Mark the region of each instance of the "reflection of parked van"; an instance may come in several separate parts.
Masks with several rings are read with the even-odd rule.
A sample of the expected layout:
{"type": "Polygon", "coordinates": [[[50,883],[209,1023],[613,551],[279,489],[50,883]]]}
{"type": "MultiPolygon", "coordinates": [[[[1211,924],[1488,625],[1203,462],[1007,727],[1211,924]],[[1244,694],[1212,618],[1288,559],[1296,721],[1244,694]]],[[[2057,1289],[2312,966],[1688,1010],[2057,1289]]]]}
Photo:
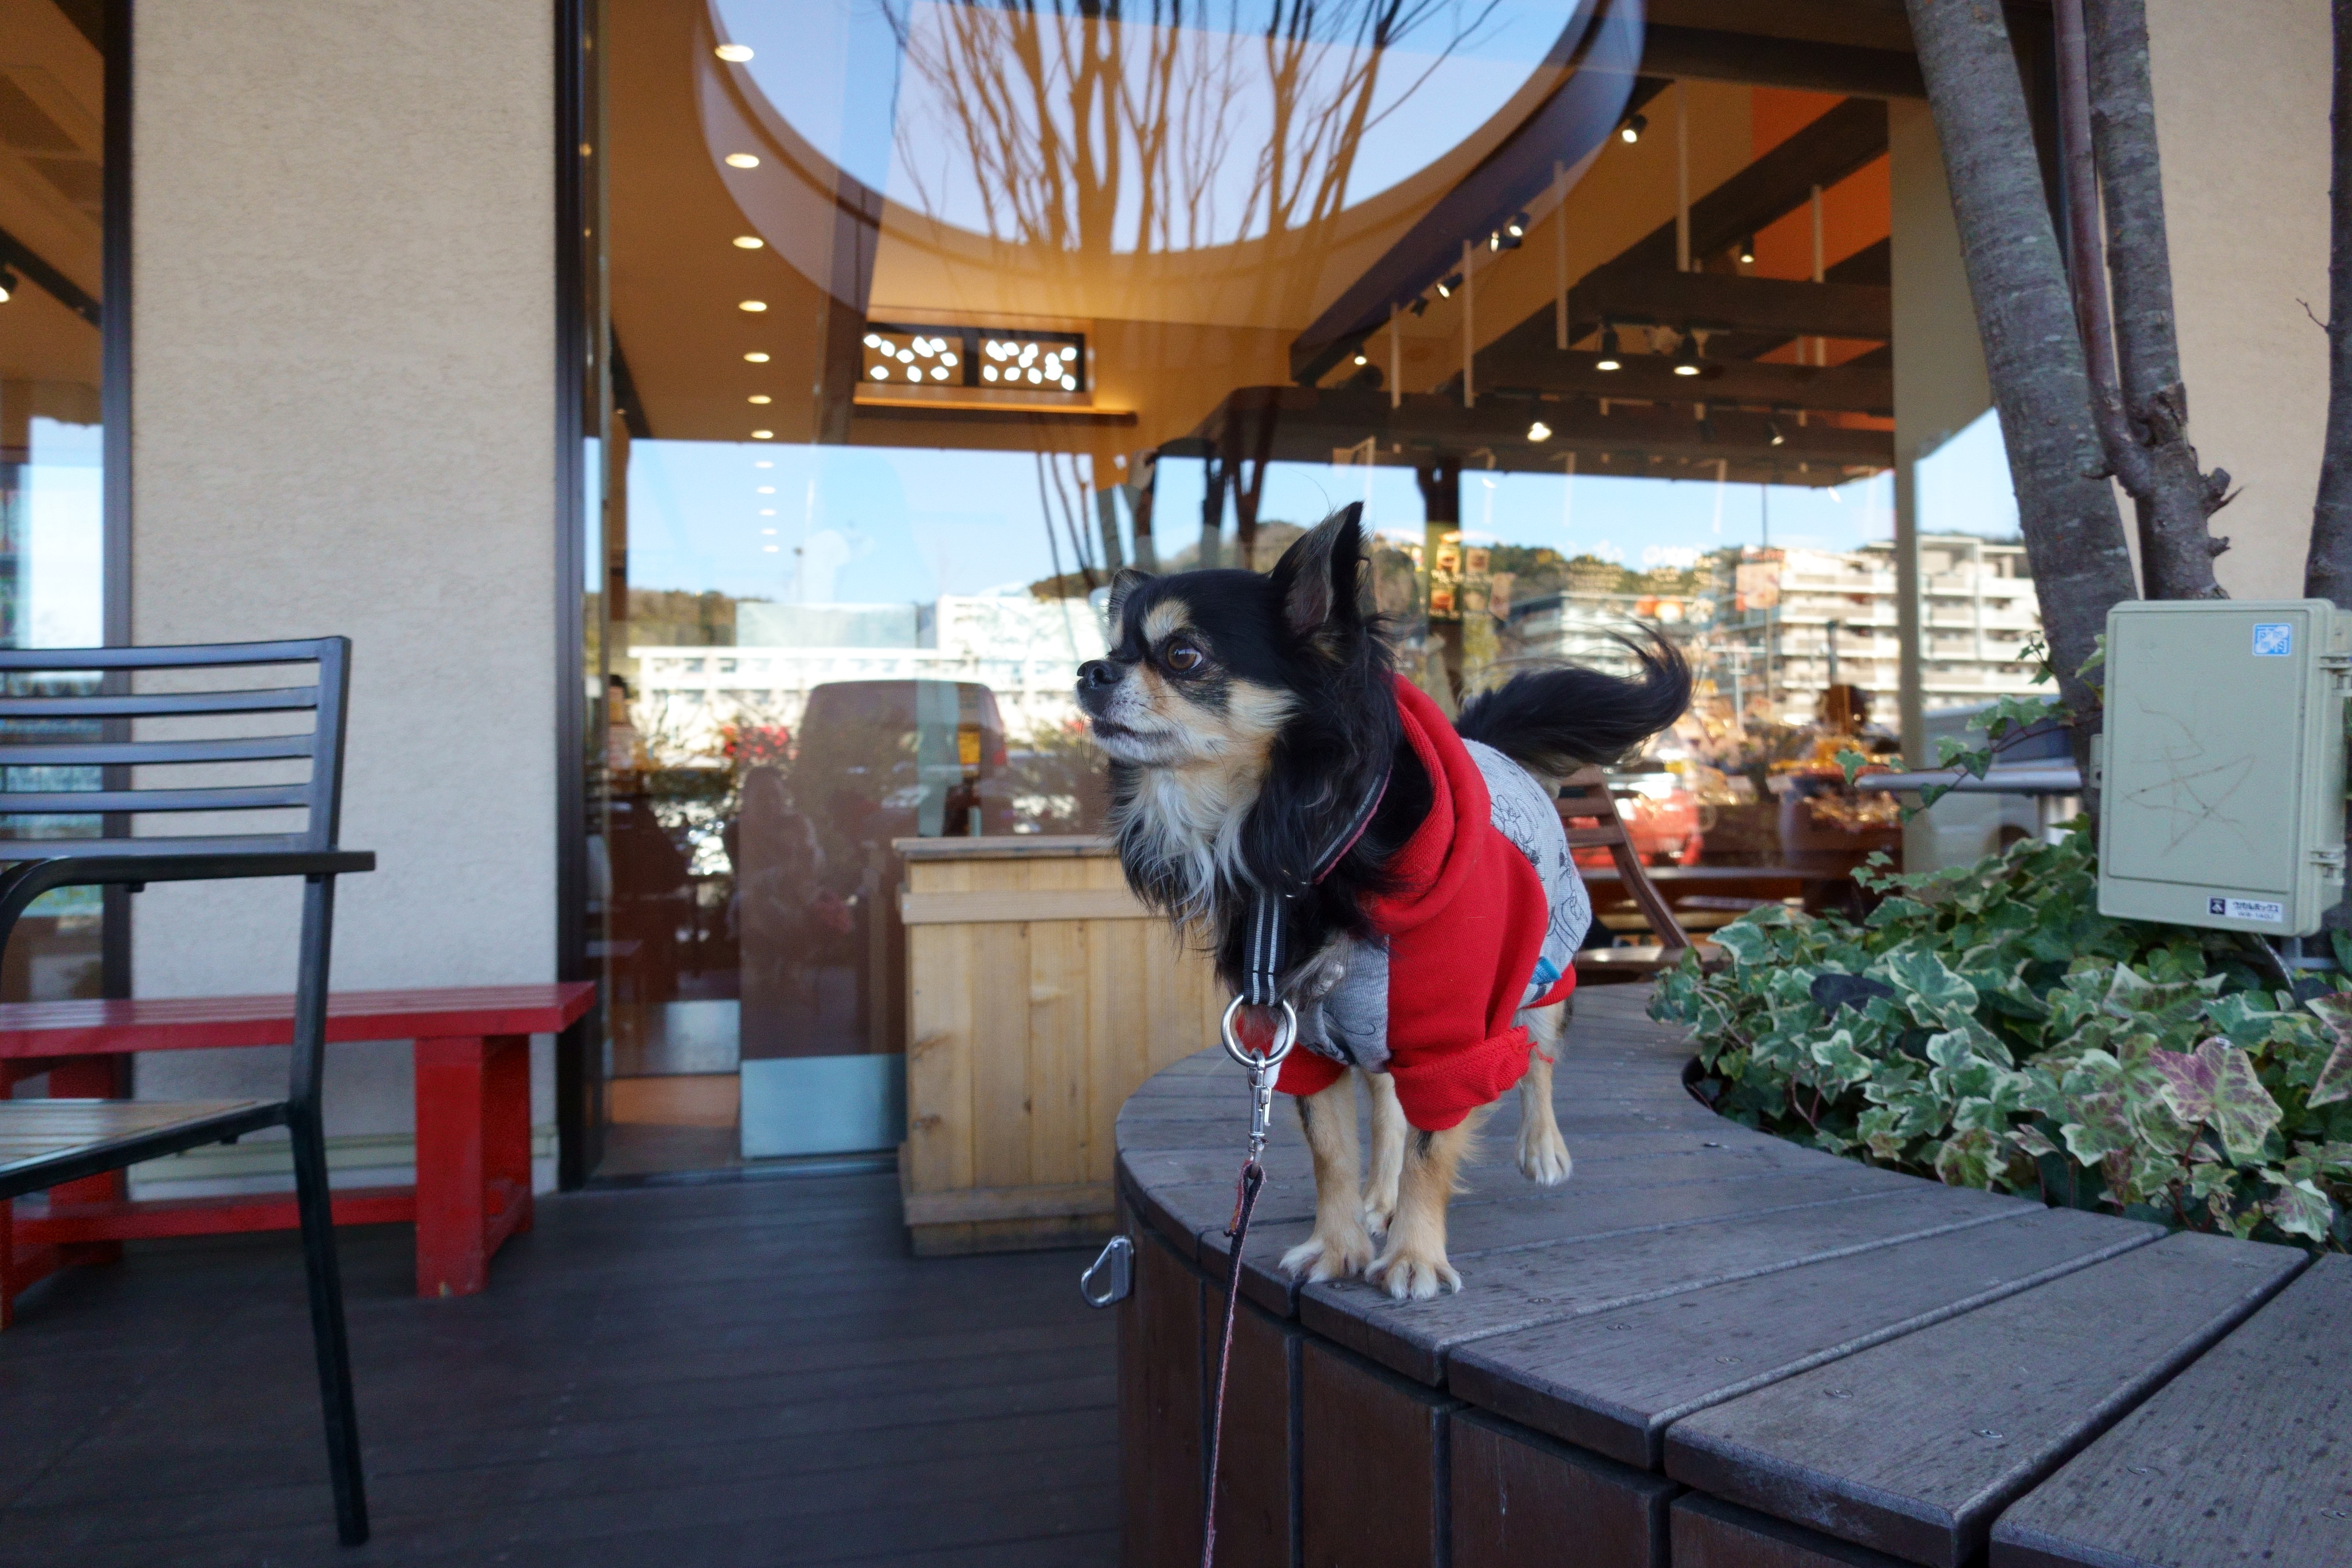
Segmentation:
{"type": "MultiPolygon", "coordinates": [[[[2036,798],[2021,794],[1954,792],[1912,819],[1906,836],[1906,869],[1915,872],[1971,863],[2036,834],[2040,820],[2036,798]]],[[[2026,766],[2042,769],[2072,762],[2066,730],[2053,722],[2042,722],[1999,752],[1991,776],[1997,779],[2001,769],[2026,766]]],[[[1983,732],[1968,729],[1990,712],[1994,704],[1988,702],[1930,710],[1924,715],[1929,763],[1938,752],[1937,739],[1948,735],[1972,748],[1985,745],[1983,732]]]]}
{"type": "Polygon", "coordinates": [[[1000,784],[1006,763],[1004,729],[993,692],[978,683],[903,679],[827,683],[811,690],[801,724],[794,765],[794,783],[803,808],[819,816],[824,826],[853,842],[880,842],[901,837],[966,837],[1011,831],[1010,798],[1000,784]]]}

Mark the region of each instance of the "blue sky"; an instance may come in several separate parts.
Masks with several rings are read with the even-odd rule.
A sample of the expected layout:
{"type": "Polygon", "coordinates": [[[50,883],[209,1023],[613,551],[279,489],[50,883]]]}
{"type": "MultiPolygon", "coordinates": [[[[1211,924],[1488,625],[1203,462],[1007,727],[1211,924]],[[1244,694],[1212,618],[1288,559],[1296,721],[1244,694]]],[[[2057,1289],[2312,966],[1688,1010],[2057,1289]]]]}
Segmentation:
{"type": "MultiPolygon", "coordinates": [[[[632,444],[630,475],[631,581],[635,584],[813,603],[917,602],[1026,584],[1056,570],[1045,531],[1038,458],[1028,453],[645,440],[632,444]]],[[[1465,531],[1475,541],[1544,546],[1642,565],[1677,564],[1707,549],[1768,542],[1845,551],[1892,533],[1892,478],[1885,475],[1831,489],[1579,476],[1472,473],[1464,476],[1465,531]]],[[[1995,420],[1990,413],[1919,465],[1924,530],[2013,537],[2018,524],[1995,420]]],[[[1267,478],[1261,517],[1308,522],[1336,506],[1367,498],[1375,528],[1417,539],[1423,510],[1412,470],[1277,463],[1267,478]]],[[[1197,542],[1202,477],[1199,461],[1164,463],[1156,510],[1158,547],[1168,554],[1197,542]]],[[[1074,566],[1065,540],[1058,567],[1074,566]]]]}

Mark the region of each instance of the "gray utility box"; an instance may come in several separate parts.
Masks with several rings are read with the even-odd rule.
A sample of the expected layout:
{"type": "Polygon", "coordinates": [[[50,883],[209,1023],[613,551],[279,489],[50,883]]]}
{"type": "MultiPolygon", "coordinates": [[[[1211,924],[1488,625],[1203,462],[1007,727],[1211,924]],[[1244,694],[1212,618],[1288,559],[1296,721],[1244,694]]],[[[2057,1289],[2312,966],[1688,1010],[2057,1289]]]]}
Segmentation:
{"type": "Polygon", "coordinates": [[[2352,616],[2323,599],[2284,601],[2136,601],[2115,605],[2107,618],[2104,735],[2095,756],[2101,784],[2098,906],[2102,914],[2279,936],[2307,936],[2344,894],[2346,784],[2345,699],[2352,659],[2352,616]]]}

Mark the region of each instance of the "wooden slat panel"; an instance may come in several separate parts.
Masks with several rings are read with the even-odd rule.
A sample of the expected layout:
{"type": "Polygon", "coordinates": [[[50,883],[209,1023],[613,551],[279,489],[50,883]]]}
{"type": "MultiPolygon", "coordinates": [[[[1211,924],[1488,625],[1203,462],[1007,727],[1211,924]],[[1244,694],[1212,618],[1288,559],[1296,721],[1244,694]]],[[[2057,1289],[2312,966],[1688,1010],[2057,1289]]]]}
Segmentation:
{"type": "MultiPolygon", "coordinates": [[[[900,919],[908,925],[1055,921],[1139,920],[1156,918],[1124,888],[1110,889],[1079,888],[1037,891],[995,890],[961,893],[908,892],[899,898],[900,919]]],[[[1039,866],[1058,864],[1044,860],[1039,866]]]]}
{"type": "Polygon", "coordinates": [[[1992,1532],[1992,1568],[2266,1568],[2352,1563],[2352,1378],[2347,1378],[2344,1335],[2352,1320],[2352,1258],[2332,1254],[2317,1263],[2200,1359],[2001,1517],[1992,1532]]]}
{"type": "MultiPolygon", "coordinates": [[[[1055,921],[1027,925],[1029,966],[1028,1031],[1025,1069],[1030,1182],[1042,1184],[1071,1184],[1087,1180],[1091,1131],[1087,1119],[1089,1061],[1085,987],[1089,970],[1087,959],[1090,925],[1055,921]]],[[[1067,894],[1087,876],[1084,861],[1034,861],[1026,867],[1034,888],[1050,894],[1067,894]]]]}
{"type": "Polygon", "coordinates": [[[2252,1311],[2307,1261],[2300,1251],[2183,1232],[2156,1244],[1683,1419],[1666,1434],[1667,1474],[1709,1493],[1932,1568],[1957,1568],[1982,1549],[1995,1516],[2252,1311]]]}
{"type": "MultiPolygon", "coordinates": [[[[62,1001],[0,1005],[0,1058],[290,1044],[292,1038],[293,996],[264,994],[210,997],[62,1001]]],[[[560,1032],[583,1014],[595,996],[593,982],[568,982],[544,984],[337,992],[330,995],[327,1038],[331,1042],[560,1032]]]]}
{"type": "MultiPolygon", "coordinates": [[[[1244,1304],[1236,1316],[1217,1492],[1217,1563],[1221,1568],[1290,1568],[1298,1559],[1300,1519],[1295,1483],[1301,1457],[1299,1394],[1303,1339],[1296,1327],[1244,1304]]],[[[1204,1292],[1205,1373],[1213,1381],[1215,1341],[1222,1330],[1223,1300],[1214,1289],[1204,1292]]]]}
{"type": "Polygon", "coordinates": [[[909,1190],[902,1197],[906,1222],[910,1225],[943,1224],[1109,1214],[1114,1210],[1114,1193],[1109,1184],[1074,1184],[1058,1185],[1033,1185],[1005,1189],[968,1188],[928,1193],[909,1190]]]}
{"type": "Polygon", "coordinates": [[[930,927],[908,931],[909,1039],[906,1066],[908,1116],[907,1171],[909,1192],[931,1193],[972,1186],[971,960],[973,933],[963,928],[930,927]]]}
{"type": "Polygon", "coordinates": [[[971,1058],[971,1062],[972,1184],[983,1187],[1013,1187],[1032,1183],[1028,1060],[1030,994],[1029,927],[1020,924],[989,924],[968,927],[972,956],[970,985],[973,999],[971,1058]]]}
{"type": "Polygon", "coordinates": [[[1401,1379],[1310,1336],[1303,1342],[1301,1531],[1307,1563],[1363,1564],[1370,1568],[1444,1562],[1443,1462],[1449,1418],[1460,1403],[1401,1379]]]}
{"type": "Polygon", "coordinates": [[[1124,1534],[1119,1561],[1124,1568],[1197,1568],[1202,1551],[1203,1300],[1199,1276],[1150,1229],[1129,1226],[1138,1250],[1134,1290],[1118,1310],[1119,1381],[1118,1405],[1124,1534]]]}
{"type": "Polygon", "coordinates": [[[1451,1419],[1450,1472],[1452,1562],[1470,1568],[1648,1568],[1665,1560],[1668,1501],[1677,1489],[1662,1478],[1585,1454],[1473,1411],[1461,1411],[1451,1419]]]}
{"type": "Polygon", "coordinates": [[[1698,1494],[1684,1494],[1670,1510],[1671,1561],[1675,1568],[1907,1568],[1900,1560],[1820,1535],[1698,1494]]]}

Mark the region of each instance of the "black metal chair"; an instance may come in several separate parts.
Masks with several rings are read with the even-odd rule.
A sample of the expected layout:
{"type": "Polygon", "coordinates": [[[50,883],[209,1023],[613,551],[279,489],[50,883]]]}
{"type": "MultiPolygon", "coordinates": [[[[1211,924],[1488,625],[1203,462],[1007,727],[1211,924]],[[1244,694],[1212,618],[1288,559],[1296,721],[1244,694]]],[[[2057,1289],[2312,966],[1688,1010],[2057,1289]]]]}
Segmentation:
{"type": "Polygon", "coordinates": [[[278,1101],[0,1100],[0,1200],[281,1124],[289,1133],[338,1529],[346,1545],[366,1541],[368,1524],[328,1181],[320,1098],[336,876],[373,869],[373,854],[337,849],[350,642],[328,639],[171,647],[0,650],[1,816],[27,817],[98,816],[104,837],[0,839],[0,952],[32,900],[55,888],[291,876],[305,878],[291,1071],[287,1099],[278,1101]],[[200,836],[132,835],[138,814],[302,809],[308,823],[299,831],[200,836]],[[207,684],[241,670],[245,685],[232,689],[129,690],[139,671],[200,672],[207,684]],[[14,788],[19,779],[47,786],[67,781],[19,773],[26,768],[94,770],[99,789],[14,788]],[[307,732],[200,736],[197,731],[249,730],[268,715],[311,716],[307,732]],[[305,780],[251,784],[252,765],[308,761],[305,780]],[[299,665],[314,666],[311,684],[257,686],[299,665]],[[172,769],[173,782],[138,788],[131,769],[172,769]]]}

